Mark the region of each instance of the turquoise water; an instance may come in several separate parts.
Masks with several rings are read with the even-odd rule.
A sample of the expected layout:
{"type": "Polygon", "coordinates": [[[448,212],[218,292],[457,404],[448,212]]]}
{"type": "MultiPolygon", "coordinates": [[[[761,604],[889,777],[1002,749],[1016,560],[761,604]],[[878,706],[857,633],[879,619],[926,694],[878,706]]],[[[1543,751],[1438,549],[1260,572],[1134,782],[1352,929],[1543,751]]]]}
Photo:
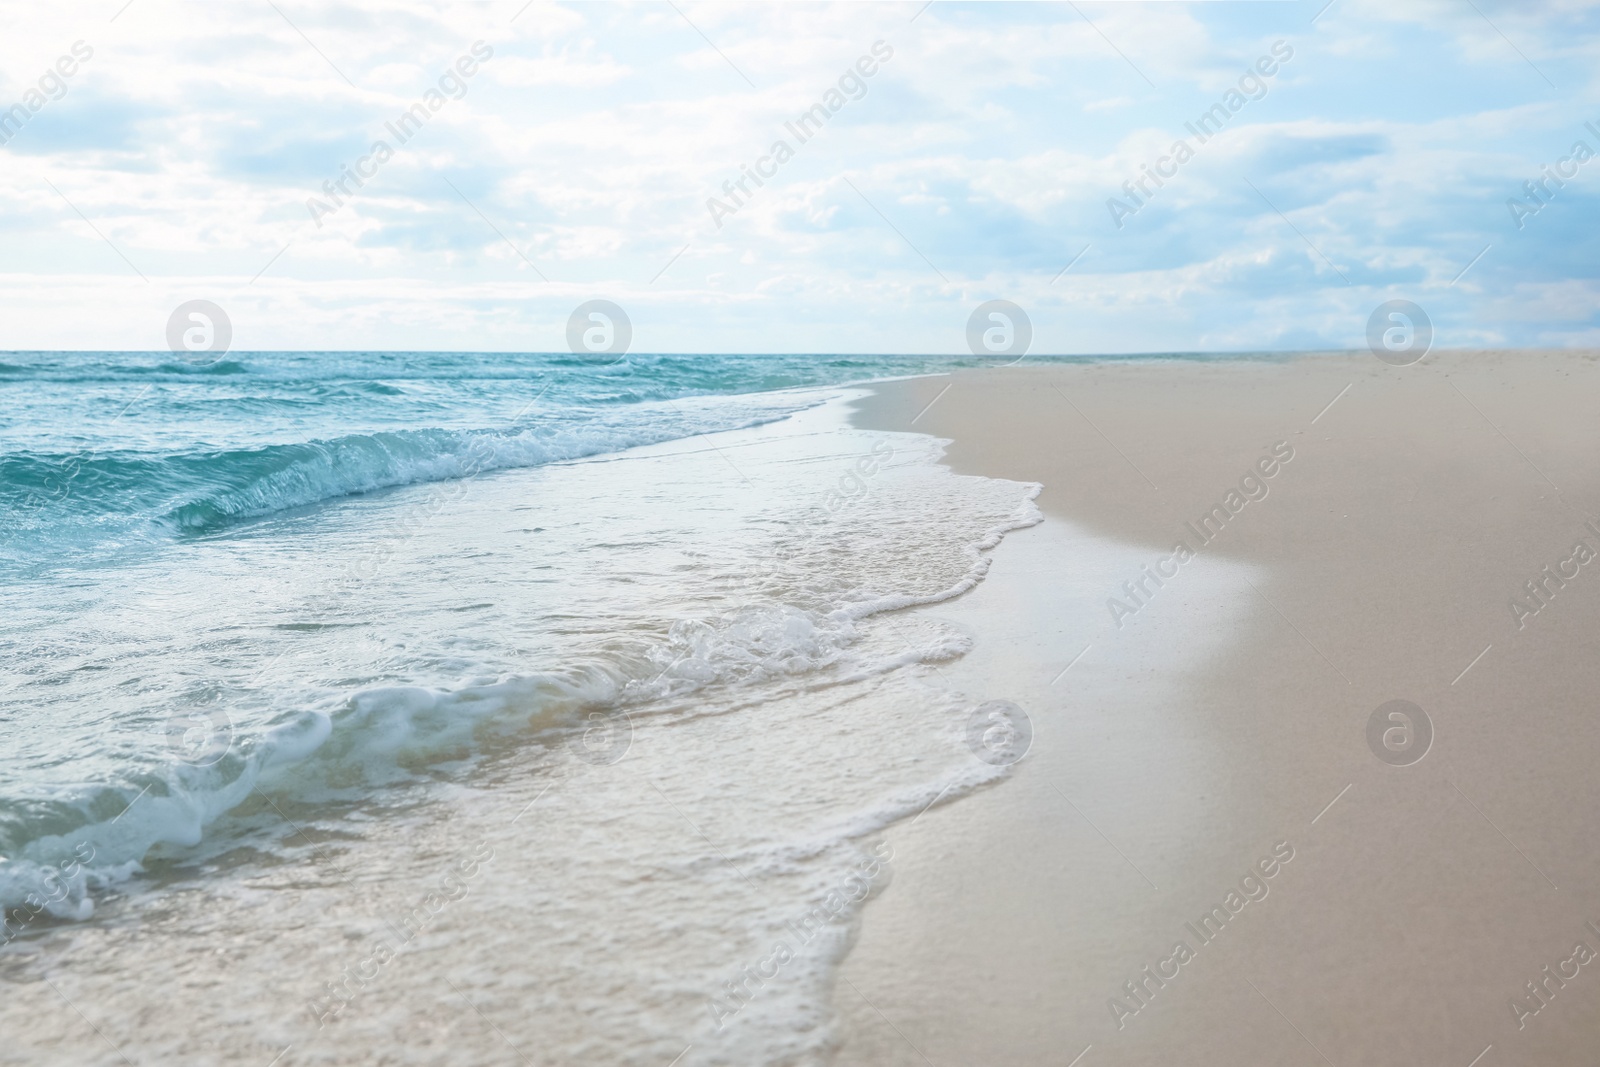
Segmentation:
{"type": "MultiPolygon", "coordinates": [[[[703,581],[681,567],[651,583],[615,572],[652,567],[707,536],[665,528],[660,519],[704,503],[693,485],[671,498],[618,497],[608,518],[547,479],[526,503],[529,553],[561,560],[538,564],[565,593],[525,600],[492,655],[452,628],[486,629],[472,613],[527,575],[509,559],[468,554],[394,580],[475,482],[778,421],[822,402],[837,383],[952,369],[978,362],[945,357],[633,356],[607,366],[564,355],[425,353],[238,353],[208,366],[154,353],[7,353],[0,362],[4,448],[0,455],[0,570],[9,608],[0,626],[6,759],[0,767],[0,908],[53,885],[52,913],[78,919],[92,913],[94,890],[135,871],[155,844],[193,844],[278,766],[349,755],[366,783],[459,749],[489,702],[366,696],[373,688],[426,685],[450,694],[512,679],[522,707],[538,706],[548,722],[582,702],[616,702],[616,691],[660,670],[659,651],[619,646],[665,639],[685,596],[699,596],[703,581]],[[403,718],[406,741],[370,767],[375,740],[403,718]],[[472,604],[438,604],[445,587],[484,589],[472,604]],[[612,533],[640,523],[654,531],[612,541],[612,533]],[[439,609],[410,630],[394,620],[439,609]]],[[[765,601],[749,530],[731,535],[725,561],[745,575],[725,587],[765,601]]],[[[781,601],[822,616],[844,601],[818,602],[801,575],[781,601]]]]}
{"type": "MultiPolygon", "coordinates": [[[[0,359],[5,423],[0,461],[0,754],[0,981],[46,966],[72,999],[114,1018],[117,1044],[139,1060],[265,1064],[292,1044],[303,1062],[358,1062],[373,1048],[424,1049],[440,976],[544,1009],[496,1023],[518,1047],[549,1049],[554,1062],[664,1063],[695,1065],[813,1061],[836,1043],[827,998],[863,898],[852,885],[882,828],[1004,777],[970,750],[966,723],[980,699],[949,691],[938,666],[971,646],[968,634],[901,608],[941,603],[979,582],[1004,532],[1037,522],[1033,486],[951,473],[934,437],[853,428],[850,383],[976,364],[957,358],[631,356],[612,366],[552,355],[246,353],[203,367],[148,354],[9,354],[0,359]],[[828,919],[758,1001],[729,1014],[728,983],[821,906],[828,919]],[[177,987],[229,989],[196,1014],[158,1009],[177,987]],[[376,947],[421,913],[426,932],[393,942],[406,958],[371,975],[376,947]],[[449,907],[437,920],[415,910],[443,884],[449,907]],[[441,881],[468,854],[488,875],[441,881]]],[[[88,1062],[105,1050],[61,1046],[45,983],[16,980],[0,1000],[0,1029],[34,1057],[88,1062]]],[[[453,1036],[470,1062],[510,1062],[499,1031],[453,1036]]]]}
{"type": "Polygon", "coordinates": [[[754,394],[977,365],[975,358],[917,357],[631,355],[615,365],[598,366],[569,355],[491,353],[236,353],[210,365],[191,365],[169,353],[0,353],[0,573],[26,573],[41,565],[81,565],[90,560],[111,562],[132,545],[225,528],[231,523],[361,492],[570,459],[761,422],[781,413],[783,404],[672,404],[696,398],[754,394]]]}

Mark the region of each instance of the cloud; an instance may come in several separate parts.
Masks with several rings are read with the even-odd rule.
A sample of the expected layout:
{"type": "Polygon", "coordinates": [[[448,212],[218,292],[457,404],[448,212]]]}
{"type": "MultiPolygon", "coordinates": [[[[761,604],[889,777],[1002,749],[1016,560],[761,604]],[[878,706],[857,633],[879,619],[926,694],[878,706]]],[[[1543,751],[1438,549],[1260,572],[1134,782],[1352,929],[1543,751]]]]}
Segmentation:
{"type": "Polygon", "coordinates": [[[1588,165],[1518,230],[1504,204],[1564,153],[1600,119],[1600,22],[1591,3],[1510,4],[1339,0],[1312,23],[1318,4],[1069,7],[942,4],[722,5],[378,4],[132,5],[112,24],[36,5],[12,5],[0,51],[0,102],[14,99],[78,39],[96,54],[8,145],[0,191],[2,347],[152,347],[173,304],[200,295],[231,308],[238,347],[561,348],[564,316],[580,300],[604,295],[631,308],[638,346],[663,350],[959,351],[972,305],[1001,296],[1030,308],[1041,352],[1357,346],[1372,306],[1400,295],[1429,307],[1445,347],[1456,337],[1575,344],[1596,334],[1596,263],[1583,244],[1600,208],[1600,163],[1588,165]],[[1295,48],[1265,97],[1246,106],[1118,229],[1106,205],[1279,39],[1295,48]],[[453,98],[317,226],[306,206],[389,134],[392,122],[479,41],[494,52],[453,98]],[[893,53],[821,131],[801,144],[787,128],[879,42],[893,53]],[[782,138],[795,156],[719,228],[705,205],[782,138]]]}

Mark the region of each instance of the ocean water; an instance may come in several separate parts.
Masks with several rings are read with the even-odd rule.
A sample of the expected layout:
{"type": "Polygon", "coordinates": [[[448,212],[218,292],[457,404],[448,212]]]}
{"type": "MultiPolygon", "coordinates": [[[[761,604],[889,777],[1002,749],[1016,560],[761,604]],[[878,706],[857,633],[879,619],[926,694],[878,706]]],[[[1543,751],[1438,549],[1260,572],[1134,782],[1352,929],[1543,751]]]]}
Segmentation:
{"type": "Polygon", "coordinates": [[[0,908],[0,1062],[431,1063],[822,1063],[838,1040],[826,1005],[861,904],[893,879],[883,828],[1005,775],[967,746],[966,723],[985,695],[953,692],[938,667],[969,648],[970,636],[901,609],[954,597],[980,580],[1003,533],[1036,521],[1035,486],[955,475],[939,465],[941,441],[851,429],[845,414],[856,381],[940,371],[973,362],[942,358],[634,356],[607,366],[551,354],[247,353],[205,366],[147,353],[8,353],[1,358],[0,563],[8,610],[0,620],[0,908]]]}

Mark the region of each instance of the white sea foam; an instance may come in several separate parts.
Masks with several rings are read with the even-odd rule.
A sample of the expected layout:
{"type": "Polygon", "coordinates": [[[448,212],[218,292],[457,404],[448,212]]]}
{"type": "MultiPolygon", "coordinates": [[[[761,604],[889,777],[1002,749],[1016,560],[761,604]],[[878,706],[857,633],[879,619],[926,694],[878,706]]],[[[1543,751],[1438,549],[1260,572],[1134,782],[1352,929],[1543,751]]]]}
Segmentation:
{"type": "MultiPolygon", "coordinates": [[[[933,666],[967,650],[971,637],[902,609],[949,600],[981,581],[1003,533],[1038,521],[1034,486],[952,475],[933,438],[842,430],[832,409],[773,426],[476,479],[353,585],[335,583],[426,489],[360,500],[183,546],[185,567],[155,566],[93,591],[126,629],[127,653],[108,662],[177,681],[128,703],[126,715],[156,729],[178,706],[226,707],[235,733],[228,753],[209,767],[150,760],[128,780],[53,795],[52,828],[13,853],[0,887],[12,900],[85,840],[96,850],[58,916],[82,919],[96,891],[147,868],[93,927],[101,969],[74,978],[108,1015],[140,1019],[135,1048],[178,1056],[211,1046],[243,1049],[268,1038],[335,1059],[369,1047],[426,1048],[415,1006],[447,972],[510,1040],[563,1060],[663,1063],[693,1044],[683,1063],[819,1062],[837,1042],[827,1010],[834,967],[848,948],[863,898],[830,904],[886,827],[1004,776],[966,750],[961,726],[978,696],[948,692],[933,666]],[[327,1027],[306,1010],[383,931],[386,909],[414,909],[410,886],[431,881],[428,856],[449,854],[469,832],[495,841],[494,873],[438,918],[327,1027]],[[200,979],[231,982],[233,1008],[168,1028],[141,989],[200,979]],[[827,919],[720,1027],[709,1005],[820,907],[827,919]],[[145,940],[124,937],[118,917],[136,913],[165,885],[195,902],[145,940]],[[598,761],[573,756],[592,714],[622,714],[628,745],[598,761]],[[226,929],[244,934],[252,965],[221,968],[191,951],[226,929]],[[264,893],[281,871],[298,871],[293,892],[264,893]],[[115,983],[138,962],[141,987],[115,983]],[[229,850],[246,841],[270,862],[229,850]]],[[[79,927],[32,924],[23,938],[44,951],[71,943],[79,927]]],[[[91,673],[69,679],[77,700],[118,698],[114,679],[91,673]]],[[[466,1031],[451,1038],[463,1058],[492,1063],[506,1051],[466,1031]]],[[[0,1016],[28,1044],[27,992],[0,1016]]]]}

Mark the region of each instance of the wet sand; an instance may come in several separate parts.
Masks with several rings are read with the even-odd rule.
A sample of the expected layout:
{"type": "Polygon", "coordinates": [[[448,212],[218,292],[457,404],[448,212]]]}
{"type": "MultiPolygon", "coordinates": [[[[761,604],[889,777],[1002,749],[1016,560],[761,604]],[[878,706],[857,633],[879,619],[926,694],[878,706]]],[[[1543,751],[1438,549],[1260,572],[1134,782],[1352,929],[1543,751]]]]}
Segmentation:
{"type": "Polygon", "coordinates": [[[1441,352],[1406,368],[1361,353],[1286,360],[1021,366],[883,384],[859,409],[858,425],[946,436],[955,471],[1043,483],[1044,524],[1008,536],[979,589],[927,613],[969,629],[977,648],[944,671],[953,689],[1019,704],[1032,716],[1034,743],[1010,780],[893,828],[894,882],[871,903],[834,995],[847,1024],[840,1064],[1009,1064],[1572,1064],[1600,1047],[1600,886],[1596,631],[1600,618],[1600,485],[1595,462],[1600,365],[1594,352],[1441,352]]]}

